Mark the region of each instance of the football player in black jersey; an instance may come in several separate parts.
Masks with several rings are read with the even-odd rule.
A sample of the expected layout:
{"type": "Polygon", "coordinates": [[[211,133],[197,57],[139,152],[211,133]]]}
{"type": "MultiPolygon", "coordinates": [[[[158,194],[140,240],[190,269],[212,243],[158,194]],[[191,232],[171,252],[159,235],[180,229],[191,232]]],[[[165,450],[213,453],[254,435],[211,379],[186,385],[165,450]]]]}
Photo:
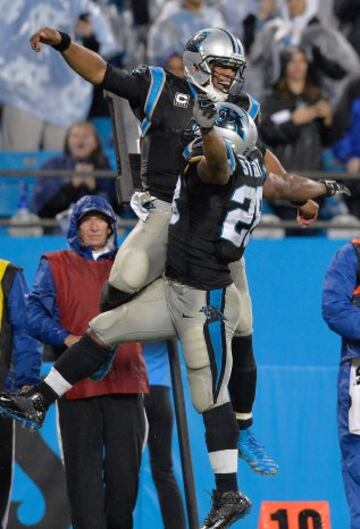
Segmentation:
{"type": "Polygon", "coordinates": [[[201,529],[227,528],[250,511],[251,501],[237,489],[238,428],[227,390],[232,367],[232,338],[240,320],[240,295],[232,279],[229,263],[239,260],[253,230],[259,222],[263,187],[267,197],[292,199],[297,196],[296,185],[292,185],[273,174],[267,176],[262,154],[256,147],[257,129],[251,118],[245,111],[230,103],[218,104],[218,114],[215,105],[204,95],[197,95],[193,107],[194,118],[199,127],[199,135],[186,150],[188,162],[179,180],[173,199],[173,211],[169,226],[169,235],[165,278],[159,278],[145,288],[132,300],[93,319],[87,332],[77,343],[67,349],[56,363],[44,381],[27,394],[18,395],[0,394],[0,410],[27,426],[40,428],[49,405],[69,390],[76,381],[94,373],[112,353],[112,349],[120,342],[164,340],[178,336],[182,343],[193,405],[203,416],[208,454],[215,477],[215,487],[212,507],[201,529]]]}
{"type": "MultiPolygon", "coordinates": [[[[59,51],[71,67],[85,79],[127,99],[135,115],[141,123],[141,174],[144,193],[137,193],[133,200],[134,208],[141,219],[119,250],[104,293],[104,309],[118,306],[163,273],[165,260],[168,225],[171,214],[170,205],[180,167],[181,155],[181,137],[191,118],[194,94],[200,90],[206,92],[211,99],[219,101],[230,98],[245,108],[254,119],[259,115],[259,104],[250,96],[241,91],[245,64],[245,57],[241,42],[227,30],[218,28],[206,29],[197,33],[187,44],[184,52],[185,80],[159,68],[144,67],[130,74],[119,70],[106,63],[99,55],[71,41],[68,35],[51,28],[42,28],[31,37],[31,47],[39,52],[42,43],[50,45],[59,51]]],[[[252,349],[252,319],[251,302],[242,259],[232,266],[232,274],[241,296],[241,322],[233,343],[234,367],[230,388],[232,401],[241,431],[239,453],[251,465],[254,470],[264,474],[277,473],[277,465],[266,454],[251,433],[252,411],[256,382],[256,366],[252,349]]],[[[317,204],[307,200],[316,186],[325,195],[328,191],[323,184],[288,174],[270,152],[266,151],[265,160],[268,172],[279,174],[292,185],[297,184],[296,199],[305,202],[298,210],[298,221],[304,225],[312,223],[317,217],[317,204]]]]}

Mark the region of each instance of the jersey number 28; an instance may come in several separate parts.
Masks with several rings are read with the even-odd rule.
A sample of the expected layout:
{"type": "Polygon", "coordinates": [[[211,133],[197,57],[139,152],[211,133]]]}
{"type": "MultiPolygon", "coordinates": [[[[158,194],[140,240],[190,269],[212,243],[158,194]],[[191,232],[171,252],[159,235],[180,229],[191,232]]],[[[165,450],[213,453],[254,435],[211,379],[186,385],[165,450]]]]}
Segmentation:
{"type": "Polygon", "coordinates": [[[222,227],[221,238],[228,240],[234,244],[237,248],[245,247],[253,230],[258,224],[260,220],[261,212],[262,186],[252,187],[243,185],[236,189],[231,199],[235,203],[239,204],[239,206],[230,211],[226,216],[222,227]]]}

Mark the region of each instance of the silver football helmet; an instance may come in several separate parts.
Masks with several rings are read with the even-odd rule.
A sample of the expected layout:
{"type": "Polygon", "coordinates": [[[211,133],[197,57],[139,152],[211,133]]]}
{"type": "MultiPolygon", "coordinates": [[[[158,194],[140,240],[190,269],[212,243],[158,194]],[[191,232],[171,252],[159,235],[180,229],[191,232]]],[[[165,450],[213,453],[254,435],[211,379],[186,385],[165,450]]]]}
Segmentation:
{"type": "Polygon", "coordinates": [[[245,156],[255,149],[258,139],[258,134],[256,125],[250,115],[242,108],[234,104],[226,102],[221,103],[217,103],[216,106],[218,112],[214,128],[235,151],[238,156],[245,156]]]}
{"type": "MultiPolygon", "coordinates": [[[[253,120],[247,112],[242,108],[234,104],[226,102],[216,103],[217,112],[218,112],[214,127],[217,132],[224,138],[225,143],[229,145],[235,152],[239,156],[246,156],[256,148],[258,139],[258,135],[257,128],[253,120]]],[[[195,155],[201,153],[202,143],[202,138],[200,128],[193,118],[186,131],[188,140],[192,139],[186,147],[183,153],[184,159],[189,159],[195,155]]]]}
{"type": "Polygon", "coordinates": [[[184,50],[183,58],[185,77],[198,88],[209,96],[210,99],[217,102],[226,101],[228,94],[215,88],[212,81],[212,74],[211,63],[215,63],[221,65],[234,67],[236,70],[236,75],[230,86],[228,92],[235,83],[244,83],[243,74],[246,64],[244,49],[240,39],[227,30],[220,28],[209,28],[197,32],[187,43],[184,50]]]}

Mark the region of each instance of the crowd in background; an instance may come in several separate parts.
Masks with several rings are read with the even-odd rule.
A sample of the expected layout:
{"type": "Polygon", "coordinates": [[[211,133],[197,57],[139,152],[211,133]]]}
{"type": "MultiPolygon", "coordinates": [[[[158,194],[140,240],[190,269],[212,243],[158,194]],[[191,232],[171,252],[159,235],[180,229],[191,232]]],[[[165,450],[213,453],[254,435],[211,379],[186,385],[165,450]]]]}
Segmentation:
{"type": "MultiPolygon", "coordinates": [[[[85,194],[101,194],[114,203],[113,183],[96,180],[86,174],[94,169],[109,168],[113,154],[110,119],[107,106],[100,89],[89,84],[72,71],[55,50],[47,46],[38,55],[30,49],[28,39],[33,30],[42,25],[51,25],[69,33],[76,41],[99,53],[110,63],[132,70],[142,64],[154,64],[183,76],[182,52],[186,42],[192,34],[205,27],[225,27],[238,35],[244,44],[247,60],[244,90],[260,100],[262,120],[259,131],[263,140],[281,160],[288,171],[343,171],[355,176],[360,174],[360,49],[359,34],[360,8],[358,0],[326,0],[319,9],[320,0],[152,0],[74,0],[70,3],[59,0],[35,0],[30,4],[24,0],[9,3],[0,0],[3,15],[0,22],[0,101],[1,113],[0,146],[3,151],[36,151],[40,149],[58,151],[58,156],[46,164],[45,169],[74,169],[78,174],[69,179],[39,179],[32,201],[32,209],[41,217],[53,217],[85,194]],[[85,120],[91,120],[95,126],[83,124],[85,120]]],[[[360,219],[360,185],[356,178],[348,182],[353,194],[350,198],[331,200],[323,205],[323,219],[351,214],[360,219]]],[[[290,218],[289,208],[282,203],[266,204],[266,211],[285,219],[290,218]]]]}

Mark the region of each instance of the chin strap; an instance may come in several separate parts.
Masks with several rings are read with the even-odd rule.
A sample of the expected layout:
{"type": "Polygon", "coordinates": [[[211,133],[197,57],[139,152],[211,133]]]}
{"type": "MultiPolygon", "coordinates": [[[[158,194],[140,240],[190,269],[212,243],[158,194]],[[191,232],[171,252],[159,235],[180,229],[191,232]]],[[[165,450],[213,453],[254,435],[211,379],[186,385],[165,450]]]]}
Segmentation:
{"type": "Polygon", "coordinates": [[[194,85],[202,92],[206,94],[211,101],[215,103],[219,102],[225,102],[228,98],[229,94],[225,94],[222,92],[218,90],[213,86],[212,80],[211,77],[209,83],[205,86],[201,85],[192,79],[190,79],[190,82],[194,85]]]}
{"type": "Polygon", "coordinates": [[[212,102],[216,103],[225,102],[228,98],[228,94],[225,94],[214,87],[211,81],[210,81],[209,85],[204,89],[203,88],[204,91],[212,102]]]}

